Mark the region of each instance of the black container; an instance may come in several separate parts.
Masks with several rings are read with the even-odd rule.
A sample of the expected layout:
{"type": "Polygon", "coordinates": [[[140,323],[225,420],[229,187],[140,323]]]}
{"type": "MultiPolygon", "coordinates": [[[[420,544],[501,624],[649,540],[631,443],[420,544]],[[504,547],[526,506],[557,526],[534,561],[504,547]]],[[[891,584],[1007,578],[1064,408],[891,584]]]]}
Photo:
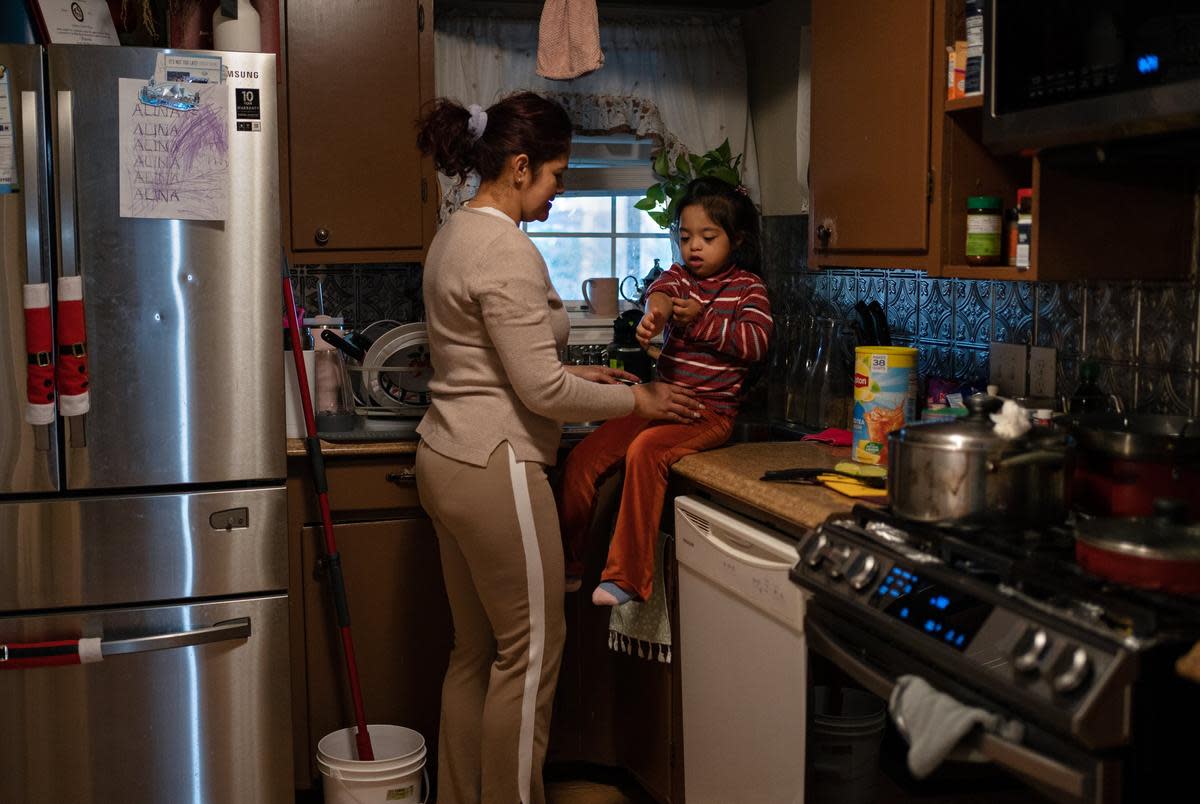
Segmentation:
{"type": "Polygon", "coordinates": [[[629,310],[618,316],[613,322],[613,340],[608,346],[608,362],[610,367],[625,370],[637,376],[645,383],[652,379],[652,365],[650,357],[642,348],[636,338],[636,329],[643,315],[641,310],[629,310]]]}

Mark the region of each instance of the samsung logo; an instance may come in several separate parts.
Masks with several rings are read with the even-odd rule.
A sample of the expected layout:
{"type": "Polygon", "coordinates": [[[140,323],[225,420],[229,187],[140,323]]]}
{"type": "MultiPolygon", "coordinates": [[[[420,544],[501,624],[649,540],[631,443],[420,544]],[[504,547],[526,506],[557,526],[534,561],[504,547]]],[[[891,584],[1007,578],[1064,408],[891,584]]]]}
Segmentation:
{"type": "Polygon", "coordinates": [[[240,70],[228,69],[226,73],[227,78],[243,78],[258,79],[260,76],[259,71],[240,70]]]}

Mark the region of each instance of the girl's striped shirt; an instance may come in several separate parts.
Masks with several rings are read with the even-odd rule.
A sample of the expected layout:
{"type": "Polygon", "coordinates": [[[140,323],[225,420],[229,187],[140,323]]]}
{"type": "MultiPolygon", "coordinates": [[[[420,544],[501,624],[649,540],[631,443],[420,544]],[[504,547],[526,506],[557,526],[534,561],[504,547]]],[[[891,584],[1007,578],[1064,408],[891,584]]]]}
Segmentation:
{"type": "Polygon", "coordinates": [[[668,323],[664,333],[664,347],[657,364],[658,379],[692,388],[708,408],[731,415],[737,413],[745,377],[750,366],[766,357],[773,328],[771,309],[765,286],[757,275],[732,266],[720,273],[705,279],[696,279],[682,266],[675,264],[652,284],[646,294],[663,293],[671,297],[696,299],[701,304],[701,312],[691,324],[683,328],[668,323]]]}

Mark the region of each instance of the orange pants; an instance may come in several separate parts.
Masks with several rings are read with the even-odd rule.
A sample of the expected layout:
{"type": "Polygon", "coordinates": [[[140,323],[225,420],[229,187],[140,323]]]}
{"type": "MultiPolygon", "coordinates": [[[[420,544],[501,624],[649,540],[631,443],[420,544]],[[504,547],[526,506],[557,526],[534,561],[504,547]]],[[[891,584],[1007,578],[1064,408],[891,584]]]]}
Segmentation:
{"type": "Polygon", "coordinates": [[[617,520],[601,580],[615,583],[645,601],[652,593],[656,543],[670,466],[684,456],[722,445],[729,438],[734,416],[703,409],[701,419],[687,424],[648,421],[631,415],[605,422],[571,451],[565,465],[558,504],[562,535],[566,546],[567,574],[576,578],[582,575],[581,561],[586,549],[585,541],[593,511],[598,480],[624,462],[625,474],[617,520]]]}

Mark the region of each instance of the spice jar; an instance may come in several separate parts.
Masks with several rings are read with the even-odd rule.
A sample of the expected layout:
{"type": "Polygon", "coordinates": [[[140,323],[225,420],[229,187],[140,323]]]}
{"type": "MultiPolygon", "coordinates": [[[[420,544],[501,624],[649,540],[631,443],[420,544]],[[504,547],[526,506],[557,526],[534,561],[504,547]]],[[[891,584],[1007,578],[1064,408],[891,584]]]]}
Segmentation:
{"type": "Polygon", "coordinates": [[[1002,259],[1001,242],[1003,220],[1001,198],[994,196],[969,196],[967,203],[966,263],[972,266],[984,266],[1000,264],[1002,259]]]}

